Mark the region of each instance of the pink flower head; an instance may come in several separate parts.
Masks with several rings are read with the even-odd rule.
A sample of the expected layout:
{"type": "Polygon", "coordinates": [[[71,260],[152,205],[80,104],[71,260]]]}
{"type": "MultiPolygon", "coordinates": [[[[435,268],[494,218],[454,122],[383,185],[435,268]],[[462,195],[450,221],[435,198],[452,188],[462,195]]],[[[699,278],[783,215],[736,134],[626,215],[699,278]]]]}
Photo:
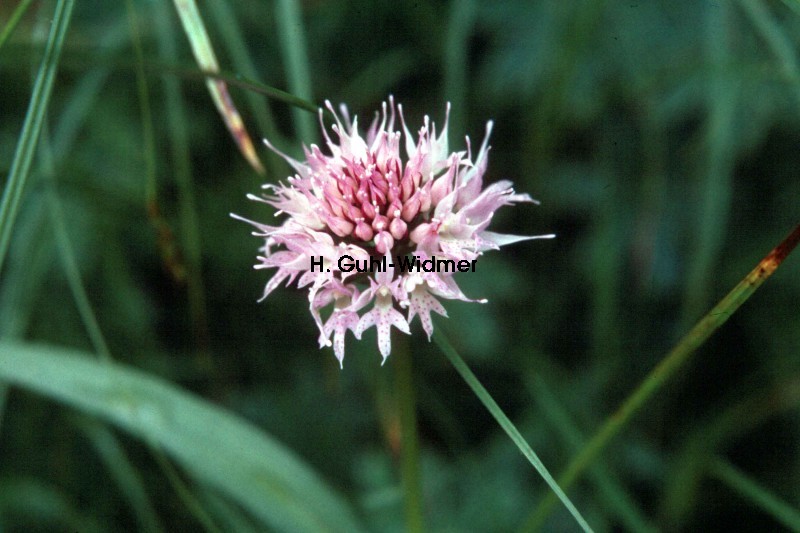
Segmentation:
{"type": "Polygon", "coordinates": [[[335,119],[333,140],[324,126],[322,108],[319,113],[328,153],[316,146],[304,147],[305,159],[302,163],[278,151],[265,139],[266,145],[281,155],[297,172],[284,183],[264,186],[271,194],[248,197],[271,205],[288,218],[276,227],[233,216],[255,226],[255,235],[266,239],[256,268],[277,268],[265,289],[263,299],[284,281],[308,288],[310,311],[320,331],[319,346],[332,346],[341,366],[345,349],[345,336],[348,330],[359,340],[363,332],[373,326],[377,328],[379,350],[385,362],[391,351],[391,326],[409,335],[411,321],[417,315],[429,339],[433,331],[431,312],[447,316],[440,299],[472,301],[463,294],[453,276],[456,264],[461,271],[469,271],[484,251],[522,240],[553,237],[549,235],[524,237],[486,231],[497,208],[519,202],[535,202],[526,194],[515,194],[510,181],[501,181],[483,188],[492,122],[487,123],[485,138],[473,162],[469,137],[466,151],[449,153],[447,134],[447,117],[440,133],[426,115],[415,141],[404,120],[401,108],[390,97],[363,137],[359,134],[357,116],[351,122],[346,106],[341,106],[339,116],[328,101],[326,105],[335,119]],[[404,131],[394,131],[397,113],[404,131]]]}

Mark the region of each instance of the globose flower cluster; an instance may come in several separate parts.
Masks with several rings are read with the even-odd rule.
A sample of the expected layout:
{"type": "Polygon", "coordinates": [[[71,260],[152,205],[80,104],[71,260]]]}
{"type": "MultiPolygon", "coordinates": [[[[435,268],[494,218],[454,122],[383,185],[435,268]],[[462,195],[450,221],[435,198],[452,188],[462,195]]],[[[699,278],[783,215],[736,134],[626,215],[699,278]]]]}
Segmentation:
{"type": "Polygon", "coordinates": [[[371,273],[339,268],[341,257],[348,256],[355,262],[405,256],[421,262],[432,258],[474,262],[484,251],[526,239],[553,237],[549,235],[530,237],[498,234],[486,230],[497,208],[519,202],[534,202],[527,194],[515,194],[510,181],[499,181],[484,188],[483,177],[486,170],[492,121],[487,123],[486,136],[474,160],[468,136],[466,151],[448,152],[447,115],[441,132],[437,135],[435,124],[426,116],[415,140],[403,119],[402,107],[389,98],[363,137],[359,132],[357,116],[351,120],[347,109],[343,104],[338,115],[329,102],[325,103],[335,120],[332,139],[325,128],[323,109],[319,113],[328,154],[315,145],[304,147],[305,161],[300,162],[282,153],[265,140],[266,145],[284,158],[297,172],[284,183],[263,185],[269,194],[247,197],[268,204],[287,218],[277,227],[231,215],[255,226],[254,235],[266,239],[255,269],[273,268],[277,270],[266,285],[262,300],[284,281],[307,289],[311,314],[319,329],[319,347],[332,345],[341,366],[345,352],[345,336],[349,329],[358,340],[367,328],[376,326],[379,350],[385,362],[391,351],[391,326],[409,335],[409,324],[418,316],[429,339],[433,331],[432,312],[447,316],[440,299],[486,302],[468,298],[459,288],[451,272],[402,271],[383,260],[387,268],[371,273]],[[403,131],[394,131],[398,113],[403,131]]]}

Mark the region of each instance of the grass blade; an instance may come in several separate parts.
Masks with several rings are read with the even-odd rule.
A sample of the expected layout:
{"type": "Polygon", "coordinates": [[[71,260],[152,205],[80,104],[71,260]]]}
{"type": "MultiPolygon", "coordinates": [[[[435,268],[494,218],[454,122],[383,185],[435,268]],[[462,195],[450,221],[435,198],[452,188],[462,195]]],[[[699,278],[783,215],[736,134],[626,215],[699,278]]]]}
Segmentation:
{"type": "Polygon", "coordinates": [[[533,466],[550,487],[552,491],[563,503],[584,531],[592,531],[588,524],[553,478],[545,466],[514,425],[497,404],[442,333],[440,327],[434,331],[434,340],[472,390],[526,458],[533,466]]]}
{"type": "MultiPolygon", "coordinates": [[[[800,243],[800,224],[785,239],[760,261],[758,265],[697,323],[648,375],[639,386],[626,400],[573,459],[559,479],[560,485],[566,489],[570,486],[606,446],[626,425],[631,418],[666,382],[699,347],[740,307],[781,264],[792,250],[800,243]]],[[[526,529],[534,530],[541,524],[557,501],[549,495],[534,512],[528,520],[526,529]]]]}
{"type": "Polygon", "coordinates": [[[159,200],[156,164],[156,148],[150,92],[145,74],[143,47],[141,37],[139,17],[132,0],[126,0],[126,5],[135,60],[134,69],[135,73],[142,131],[142,155],[144,163],[145,193],[145,204],[148,217],[157,235],[157,240],[163,263],[175,281],[183,283],[187,274],[181,251],[176,241],[172,227],[162,212],[159,200]]]}
{"type": "MultiPolygon", "coordinates": [[[[618,517],[626,530],[640,532],[654,532],[658,529],[642,514],[631,497],[610,472],[606,465],[598,462],[591,467],[590,472],[598,498],[604,501],[605,507],[618,517]]],[[[585,439],[568,411],[540,377],[531,375],[527,380],[537,403],[541,407],[543,415],[550,423],[568,447],[571,453],[576,453],[584,443],[585,439]]]]}
{"type": "Polygon", "coordinates": [[[20,515],[31,517],[27,530],[50,531],[77,531],[83,533],[100,533],[107,530],[93,517],[83,514],[78,503],[74,501],[72,495],[67,494],[67,490],[54,484],[27,477],[17,477],[0,480],[0,512],[3,516],[4,526],[8,516],[20,515]]]}
{"type": "Polygon", "coordinates": [[[413,372],[408,338],[402,338],[397,341],[394,361],[396,397],[401,429],[401,477],[404,489],[406,520],[406,530],[411,533],[424,532],[423,497],[420,468],[419,442],[413,372]]]}
{"type": "Polygon", "coordinates": [[[221,533],[221,530],[216,525],[205,506],[202,505],[190,487],[183,480],[177,470],[160,449],[151,445],[151,451],[162,472],[165,474],[170,484],[183,504],[192,514],[207,533],[221,533]]]}
{"type": "Polygon", "coordinates": [[[13,159],[0,207],[0,270],[1,272],[10,244],[11,236],[18,212],[20,203],[38,141],[45,113],[48,106],[62,48],[74,5],[74,0],[60,0],[56,6],[53,21],[41,63],[37,73],[29,105],[18,144],[13,159]]]}
{"type": "Polygon", "coordinates": [[[58,255],[62,263],[64,273],[73,296],[74,301],[85,328],[95,350],[100,357],[106,360],[111,360],[110,351],[102,332],[83,283],[74,250],[70,241],[66,226],[64,213],[56,191],[54,171],[49,145],[43,151],[44,167],[49,179],[46,195],[50,217],[58,250],[58,255]]]}
{"type": "Polygon", "coordinates": [[[477,4],[475,0],[455,0],[451,4],[445,42],[444,79],[444,94],[452,105],[449,121],[451,131],[462,132],[467,131],[466,118],[468,86],[469,40],[471,36],[477,13],[477,4]]]}
{"type": "Polygon", "coordinates": [[[735,128],[736,115],[740,100],[738,85],[731,82],[726,71],[731,61],[731,42],[734,37],[731,8],[726,4],[714,5],[706,4],[708,62],[711,66],[709,84],[705,92],[708,112],[705,129],[707,159],[698,181],[699,186],[696,192],[700,200],[696,220],[692,227],[694,249],[685,279],[685,290],[680,331],[684,331],[700,316],[710,303],[713,273],[723,247],[725,234],[730,218],[734,161],[731,155],[736,137],[735,128]]]}
{"type": "Polygon", "coordinates": [[[670,517],[670,525],[676,530],[685,529],[692,508],[698,504],[705,479],[708,474],[709,465],[713,464],[715,456],[727,447],[770,421],[788,412],[795,411],[800,405],[800,376],[787,376],[787,378],[774,383],[767,390],[759,390],[745,396],[729,407],[725,408],[706,423],[702,423],[687,437],[685,442],[669,462],[669,470],[659,506],[658,515],[670,517]]]}
{"type": "Polygon", "coordinates": [[[17,6],[0,34],[0,49],[13,32],[14,30],[32,2],[32,0],[22,0],[17,6]]]}
{"type": "MultiPolygon", "coordinates": [[[[278,0],[275,5],[278,33],[284,58],[290,92],[306,100],[312,100],[311,82],[309,62],[300,10],[297,0],[278,0]]],[[[309,144],[317,141],[317,130],[313,117],[295,110],[294,117],[297,134],[304,143],[309,144]]]]}
{"type": "MultiPolygon", "coordinates": [[[[185,104],[178,79],[171,76],[163,76],[166,120],[170,141],[172,169],[176,184],[182,248],[185,256],[186,279],[190,318],[193,336],[200,351],[205,353],[208,349],[208,329],[207,308],[202,268],[201,251],[202,245],[199,219],[193,182],[190,150],[189,129],[185,104]]],[[[156,28],[158,47],[161,56],[172,62],[177,60],[176,38],[168,21],[168,5],[160,4],[156,9],[156,28]]],[[[213,367],[210,355],[199,355],[200,362],[208,368],[213,367]]]]}
{"type": "MultiPolygon", "coordinates": [[[[241,152],[253,168],[260,174],[264,174],[264,169],[258,157],[251,139],[245,127],[240,115],[231,98],[226,84],[222,80],[208,78],[206,82],[213,101],[241,152]]],[[[174,0],[184,30],[190,42],[193,53],[198,64],[203,71],[215,73],[219,71],[219,66],[205,27],[194,0],[174,0]]]]}
{"type": "Polygon", "coordinates": [[[84,418],[77,420],[78,427],[83,431],[103,461],[110,474],[128,501],[137,519],[138,524],[141,531],[156,532],[164,531],[153,505],[147,493],[142,479],[135,467],[131,463],[124,449],[114,434],[105,426],[97,422],[84,418]]]}
{"type": "MultiPolygon", "coordinates": [[[[800,104],[800,67],[795,50],[795,46],[772,16],[768,8],[762,2],[754,0],[739,0],[740,4],[756,30],[768,46],[780,63],[781,69],[787,80],[794,86],[796,99],[800,104]]],[[[800,13],[800,2],[795,1],[786,3],[790,8],[794,9],[796,13],[800,13]]]]}
{"type": "MultiPolygon", "coordinates": [[[[234,7],[226,0],[213,0],[205,3],[206,8],[220,34],[222,42],[229,56],[234,70],[250,79],[262,81],[254,57],[247,45],[244,29],[234,13],[234,7]]],[[[287,144],[276,125],[270,108],[266,99],[251,91],[246,91],[244,96],[249,106],[258,131],[258,136],[267,138],[276,146],[281,147],[287,144]]],[[[285,173],[283,162],[277,157],[269,157],[265,160],[273,180],[277,179],[285,173]]]]}
{"type": "Polygon", "coordinates": [[[728,462],[721,459],[716,459],[710,469],[710,473],[754,505],[763,510],[788,529],[796,532],[800,531],[800,511],[778,498],[765,488],[747,476],[728,462]]]}
{"type": "Polygon", "coordinates": [[[87,354],[59,348],[6,341],[0,343],[0,379],[47,396],[114,423],[131,433],[166,451],[194,477],[224,493],[274,529],[286,531],[361,531],[348,506],[307,466],[290,451],[235,415],[181,390],[166,382],[122,365],[101,362],[87,354]]]}

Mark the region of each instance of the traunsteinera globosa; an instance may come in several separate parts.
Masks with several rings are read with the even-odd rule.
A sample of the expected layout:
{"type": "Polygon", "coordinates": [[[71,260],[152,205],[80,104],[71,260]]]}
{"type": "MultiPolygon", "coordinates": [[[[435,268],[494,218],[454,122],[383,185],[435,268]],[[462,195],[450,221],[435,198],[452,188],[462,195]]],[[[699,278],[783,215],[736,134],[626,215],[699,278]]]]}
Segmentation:
{"type": "Polygon", "coordinates": [[[231,215],[256,227],[254,235],[266,239],[255,269],[276,268],[276,272],[266,285],[262,300],[284,281],[308,289],[311,315],[319,328],[319,347],[332,345],[341,366],[345,351],[345,335],[349,329],[358,340],[369,327],[376,326],[379,350],[385,362],[391,351],[391,326],[409,335],[411,322],[417,315],[429,339],[433,331],[431,311],[447,317],[439,299],[456,299],[471,302],[486,302],[468,298],[455,283],[454,271],[471,269],[482,252],[523,240],[550,237],[554,235],[524,236],[507,235],[486,231],[497,208],[519,202],[535,202],[526,194],[516,194],[510,181],[502,180],[483,188],[483,177],[487,167],[491,121],[487,123],[485,138],[474,160],[468,136],[465,151],[449,153],[447,131],[448,104],[444,126],[438,136],[434,123],[426,116],[415,141],[404,120],[402,108],[389,97],[363,137],[359,132],[357,116],[352,119],[343,104],[338,114],[327,100],[326,105],[335,119],[332,139],[325,128],[323,109],[319,114],[328,154],[315,145],[304,147],[305,159],[302,163],[278,151],[265,139],[265,144],[285,159],[297,172],[284,183],[263,185],[268,194],[247,197],[274,207],[286,218],[281,225],[274,226],[231,215]],[[396,117],[399,113],[402,131],[395,131],[396,117]]]}

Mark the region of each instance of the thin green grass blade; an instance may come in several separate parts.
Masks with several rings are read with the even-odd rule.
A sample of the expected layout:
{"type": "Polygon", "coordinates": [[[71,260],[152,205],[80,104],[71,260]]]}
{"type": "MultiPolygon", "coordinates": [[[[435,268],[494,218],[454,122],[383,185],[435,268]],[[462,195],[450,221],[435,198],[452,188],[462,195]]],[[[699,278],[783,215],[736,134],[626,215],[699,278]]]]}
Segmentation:
{"type": "Polygon", "coordinates": [[[531,448],[512,422],[508,418],[442,333],[440,328],[436,328],[433,336],[434,340],[451,363],[487,409],[508,435],[521,452],[541,476],[557,497],[569,511],[584,531],[593,531],[571,501],[561,489],[537,455],[531,448]]]}
{"type": "Polygon", "coordinates": [[[29,327],[39,301],[37,291],[42,285],[56,258],[54,252],[55,248],[44,203],[40,201],[35,203],[28,201],[15,227],[15,238],[14,253],[8,256],[8,261],[0,278],[0,338],[17,338],[23,336],[29,327]]]}
{"type": "Polygon", "coordinates": [[[192,476],[224,493],[272,528],[283,531],[334,531],[353,532],[361,529],[347,504],[292,452],[237,416],[183,391],[166,382],[122,365],[106,363],[81,352],[46,346],[4,341],[0,343],[0,379],[49,397],[111,422],[168,453],[192,476]]]}
{"type": "MultiPolygon", "coordinates": [[[[302,98],[293,94],[264,84],[240,75],[235,75],[221,71],[214,73],[204,72],[177,68],[173,68],[172,70],[187,77],[201,77],[224,81],[232,86],[236,86],[249,91],[255,92],[285,103],[299,109],[307,111],[316,115],[321,107],[308,99],[302,98]]],[[[326,109],[325,113],[332,117],[326,109]]]]}
{"type": "MultiPolygon", "coordinates": [[[[298,0],[278,0],[275,4],[278,34],[287,74],[289,91],[306,100],[312,100],[311,79],[310,69],[303,23],[298,0]]],[[[298,135],[304,143],[309,144],[317,142],[318,136],[313,117],[295,110],[294,119],[298,135]]]]}
{"type": "Polygon", "coordinates": [[[31,98],[19,140],[10,169],[0,206],[0,273],[10,246],[10,241],[23,193],[37,145],[43,121],[49,102],[61,52],[74,5],[74,0],[59,0],[56,6],[50,31],[42,60],[35,79],[31,98]]]}
{"type": "Polygon", "coordinates": [[[162,213],[159,200],[156,164],[156,148],[150,92],[145,74],[145,67],[140,28],[139,17],[132,0],[126,0],[126,7],[135,59],[134,69],[136,77],[137,91],[142,131],[142,155],[144,163],[145,204],[148,217],[157,235],[157,240],[163,263],[174,279],[179,282],[184,282],[186,277],[186,267],[183,262],[172,228],[162,213]]]}
{"type": "Polygon", "coordinates": [[[778,522],[791,531],[800,532],[800,511],[776,496],[728,462],[718,457],[710,467],[710,474],[717,478],[755,506],[771,516],[778,522]]]}
{"type": "MultiPolygon", "coordinates": [[[[625,489],[617,481],[605,465],[600,462],[591,467],[590,472],[592,481],[597,488],[598,496],[604,501],[607,508],[616,515],[627,530],[639,532],[654,532],[658,529],[646,519],[625,489]]],[[[543,413],[572,452],[576,453],[582,446],[585,439],[576,425],[567,409],[563,406],[544,381],[539,376],[530,376],[527,381],[538,405],[542,408],[543,413]]]]}
{"type": "Polygon", "coordinates": [[[224,531],[234,531],[238,533],[257,533],[260,531],[244,513],[241,508],[232,504],[223,498],[215,491],[207,488],[199,492],[202,497],[203,504],[214,517],[220,522],[224,531]]]}
{"type": "Polygon", "coordinates": [[[424,499],[422,489],[418,431],[413,373],[409,342],[407,338],[403,337],[396,341],[393,364],[395,372],[396,400],[398,404],[401,433],[401,474],[404,491],[406,523],[406,530],[410,533],[418,533],[424,531],[423,503],[424,499]]]}
{"type": "MultiPolygon", "coordinates": [[[[756,0],[740,0],[739,2],[755,28],[767,44],[780,63],[782,72],[793,86],[796,99],[800,104],[800,65],[797,57],[795,45],[784,32],[780,25],[774,20],[764,3],[756,0]]],[[[800,2],[793,0],[786,4],[800,15],[800,2]]]]}
{"type": "Polygon", "coordinates": [[[47,208],[53,228],[55,241],[58,248],[58,256],[62,264],[66,279],[72,293],[74,301],[88,335],[97,354],[107,360],[111,359],[110,351],[101,330],[81,277],[74,251],[67,232],[64,214],[58,196],[55,183],[55,171],[52,150],[48,136],[47,125],[45,124],[39,152],[40,156],[40,164],[43,174],[48,180],[46,190],[47,208]]]}
{"type": "Polygon", "coordinates": [[[132,0],[126,0],[126,8],[135,60],[134,66],[138,101],[140,112],[142,132],[142,155],[144,164],[145,184],[145,197],[148,204],[156,201],[157,196],[155,146],[155,138],[152,109],[150,99],[150,94],[144,70],[144,57],[142,47],[139,19],[132,0]]]}
{"type": "Polygon", "coordinates": [[[102,533],[108,529],[101,526],[95,518],[87,515],[83,515],[77,502],[73,501],[72,496],[63,488],[50,483],[26,477],[0,479],[0,514],[5,520],[6,515],[28,516],[30,523],[40,527],[31,530],[38,531],[65,531],[87,533],[102,533]]]}
{"type": "Polygon", "coordinates": [[[22,0],[17,6],[4,27],[0,35],[0,49],[4,45],[6,41],[12,34],[22,17],[25,13],[33,0],[22,0]]]}
{"type": "MultiPolygon", "coordinates": [[[[209,78],[206,82],[213,101],[241,152],[250,164],[259,174],[263,174],[264,170],[240,115],[231,98],[225,83],[219,80],[213,80],[209,78]]],[[[210,40],[196,4],[195,0],[174,0],[175,6],[197,62],[201,70],[214,73],[219,71],[219,65],[210,40]]]]}
{"type": "MultiPolygon", "coordinates": [[[[172,170],[177,188],[182,250],[185,258],[186,276],[190,320],[200,362],[206,369],[214,366],[208,350],[208,328],[207,307],[201,261],[201,240],[199,219],[192,176],[188,120],[179,80],[171,76],[163,76],[162,80],[166,107],[165,112],[170,141],[172,170]]],[[[156,29],[159,53],[169,62],[177,62],[176,36],[169,22],[169,14],[164,3],[156,5],[156,29]]]]}
{"type": "Polygon", "coordinates": [[[685,529],[690,514],[697,505],[699,494],[703,489],[703,482],[707,476],[708,465],[712,464],[715,456],[729,444],[737,441],[747,435],[759,431],[759,427],[783,414],[796,411],[800,403],[800,376],[788,376],[765,389],[759,389],[743,397],[733,404],[715,413],[709,422],[700,423],[685,440],[669,461],[669,474],[665,480],[658,512],[659,516],[670,516],[670,524],[677,530],[685,529]]]}
{"type": "MultiPolygon", "coordinates": [[[[293,94],[245,77],[238,74],[233,74],[225,71],[211,72],[194,69],[190,69],[176,65],[149,62],[145,64],[145,68],[160,75],[170,73],[188,79],[218,80],[230,85],[268,97],[314,114],[318,113],[320,106],[311,101],[297,96],[293,94]]],[[[326,109],[327,116],[332,117],[326,109]]]]}
{"type": "MultiPolygon", "coordinates": [[[[780,265],[800,241],[800,224],[780,243],[741,281],[694,326],[648,375],[639,386],[607,420],[570,463],[559,479],[559,484],[566,489],[571,486],[615,436],[625,427],[632,417],[677,371],[686,361],[761,285],[780,265]]],[[[527,520],[525,530],[534,531],[539,528],[557,502],[550,494],[527,520]]]]}
{"type": "Polygon", "coordinates": [[[82,430],[95,449],[122,493],[130,504],[137,521],[140,531],[155,532],[164,531],[153,505],[146,491],[141,477],[130,461],[124,449],[115,435],[103,425],[97,422],[86,418],[77,420],[77,427],[82,430]]]}
{"type": "Polygon", "coordinates": [[[477,12],[477,4],[475,0],[456,0],[451,3],[445,42],[444,59],[444,95],[452,105],[450,113],[450,131],[463,132],[467,131],[465,114],[467,109],[468,65],[469,39],[471,35],[477,12]]]}
{"type": "Polygon", "coordinates": [[[182,502],[208,533],[222,533],[209,513],[205,506],[202,505],[192,490],[182,478],[175,467],[159,448],[155,446],[151,446],[151,452],[171,485],[182,502]]]}
{"type": "Polygon", "coordinates": [[[722,250],[731,207],[733,166],[735,158],[731,155],[734,151],[733,144],[737,138],[735,120],[740,100],[740,92],[736,83],[731,83],[730,75],[726,72],[732,60],[730,48],[733,37],[732,10],[727,2],[717,5],[705,3],[708,63],[712,66],[708,86],[705,92],[708,116],[705,128],[707,159],[698,181],[699,189],[696,193],[700,200],[696,219],[692,229],[695,242],[684,284],[684,299],[679,331],[687,329],[708,306],[710,301],[714,268],[722,250]]]}
{"type": "MultiPolygon", "coordinates": [[[[229,53],[234,70],[248,78],[261,82],[259,71],[248,47],[242,26],[237,18],[232,5],[227,0],[214,0],[205,2],[210,15],[220,33],[223,43],[229,53]]],[[[248,91],[245,95],[259,130],[259,136],[268,138],[277,146],[281,146],[283,142],[283,135],[279,132],[274,120],[272,112],[265,99],[255,93],[248,91]]],[[[283,170],[276,167],[272,172],[277,176],[283,170]]],[[[278,162],[278,158],[273,158],[272,161],[278,162]]]]}

